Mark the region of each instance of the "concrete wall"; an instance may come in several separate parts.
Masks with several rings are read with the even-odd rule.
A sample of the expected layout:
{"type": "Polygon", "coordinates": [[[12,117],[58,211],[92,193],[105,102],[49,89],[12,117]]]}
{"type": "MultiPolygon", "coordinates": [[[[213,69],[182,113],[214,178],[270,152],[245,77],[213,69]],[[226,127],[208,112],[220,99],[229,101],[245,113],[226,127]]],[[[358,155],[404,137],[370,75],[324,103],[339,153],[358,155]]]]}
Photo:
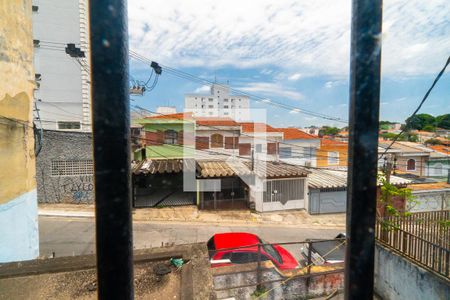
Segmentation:
{"type": "Polygon", "coordinates": [[[76,132],[71,132],[44,130],[42,150],[37,158],[37,182],[38,186],[37,193],[39,203],[92,203],[94,200],[94,190],[93,173],[88,174],[68,175],[52,175],[52,161],[93,161],[92,146],[92,136],[90,133],[76,132]]]}
{"type": "Polygon", "coordinates": [[[409,204],[408,210],[412,212],[431,211],[436,211],[450,209],[450,190],[424,190],[422,191],[413,191],[414,201],[410,206],[409,204]]]}
{"type": "MultiPolygon", "coordinates": [[[[287,299],[308,299],[330,294],[335,290],[339,290],[343,289],[344,276],[343,271],[325,275],[312,276],[308,286],[307,278],[299,274],[303,271],[297,271],[282,273],[276,270],[270,262],[263,262],[263,269],[261,277],[263,282],[275,280],[280,281],[264,284],[265,290],[270,290],[262,299],[270,300],[287,299]],[[289,278],[291,279],[282,284],[281,282],[289,278]]],[[[256,289],[256,285],[250,285],[257,282],[256,269],[257,263],[251,263],[249,264],[237,265],[217,268],[213,268],[214,288],[216,291],[217,299],[224,299],[233,297],[237,300],[255,299],[252,295],[256,289]]],[[[315,271],[313,266],[312,273],[317,273],[326,271],[328,267],[315,267],[322,270],[315,271]]],[[[328,268],[332,270],[333,266],[328,268]]]]}
{"type": "Polygon", "coordinates": [[[378,244],[375,249],[375,280],[374,285],[375,291],[383,300],[395,300],[399,299],[418,300],[430,299],[437,300],[443,300],[450,299],[450,285],[448,281],[422,268],[403,257],[378,244]]]}
{"type": "Polygon", "coordinates": [[[2,2],[0,6],[0,69],[2,73],[2,80],[0,80],[0,242],[0,262],[32,259],[38,256],[39,248],[37,228],[37,216],[34,147],[34,135],[32,123],[32,110],[34,81],[31,15],[32,8],[31,0],[11,0],[2,2]]]}

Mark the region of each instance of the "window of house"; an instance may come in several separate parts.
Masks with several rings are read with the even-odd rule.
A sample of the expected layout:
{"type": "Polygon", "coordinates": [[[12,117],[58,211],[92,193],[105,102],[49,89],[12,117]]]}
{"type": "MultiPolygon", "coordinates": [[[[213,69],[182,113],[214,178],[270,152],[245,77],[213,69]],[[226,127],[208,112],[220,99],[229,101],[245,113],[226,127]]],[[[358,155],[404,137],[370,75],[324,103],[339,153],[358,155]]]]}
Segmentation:
{"type": "Polygon", "coordinates": [[[409,159],[407,162],[407,171],[415,171],[416,169],[416,160],[414,159],[409,159]]]}
{"type": "Polygon", "coordinates": [[[229,100],[228,99],[224,99],[224,102],[228,102],[229,100]]]}
{"type": "Polygon", "coordinates": [[[213,105],[209,105],[208,108],[214,108],[214,106],[213,105]]]}
{"type": "Polygon", "coordinates": [[[440,163],[438,163],[433,166],[435,175],[443,175],[443,165],[440,163]]]}
{"type": "Polygon", "coordinates": [[[279,149],[280,153],[280,158],[290,158],[292,155],[292,148],[290,147],[283,147],[279,149]]]}
{"type": "Polygon", "coordinates": [[[255,147],[255,152],[257,153],[261,153],[262,151],[262,144],[256,144],[255,147]]]}
{"type": "Polygon", "coordinates": [[[331,165],[335,165],[339,164],[339,152],[328,152],[328,164],[331,165]]]}
{"type": "Polygon", "coordinates": [[[215,134],[211,135],[211,148],[223,148],[223,136],[220,134],[215,134]]]}
{"type": "Polygon", "coordinates": [[[174,130],[166,130],[164,133],[164,143],[167,144],[177,144],[178,137],[178,133],[174,130]]]}
{"type": "Polygon", "coordinates": [[[227,105],[223,105],[225,106],[223,107],[228,109],[230,107],[227,105]]]}
{"type": "Polygon", "coordinates": [[[77,121],[58,121],[57,124],[58,129],[61,130],[80,130],[81,128],[81,122],[77,121]]]}
{"type": "Polygon", "coordinates": [[[224,115],[229,115],[229,112],[224,112],[224,115]]]}
{"type": "Polygon", "coordinates": [[[211,103],[213,100],[213,98],[208,98],[208,99],[211,103]]]}

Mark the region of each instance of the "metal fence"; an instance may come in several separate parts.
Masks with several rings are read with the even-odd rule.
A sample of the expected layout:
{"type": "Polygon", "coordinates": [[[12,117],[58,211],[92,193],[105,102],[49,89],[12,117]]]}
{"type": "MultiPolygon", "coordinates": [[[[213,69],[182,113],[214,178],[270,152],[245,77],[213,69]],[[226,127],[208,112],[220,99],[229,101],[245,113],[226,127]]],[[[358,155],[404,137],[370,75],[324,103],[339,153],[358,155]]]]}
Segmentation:
{"type": "Polygon", "coordinates": [[[450,228],[449,224],[450,218],[450,211],[438,211],[414,213],[408,216],[391,216],[378,219],[376,223],[376,237],[379,242],[392,248],[421,266],[446,277],[450,277],[449,271],[450,265],[450,228]]]}

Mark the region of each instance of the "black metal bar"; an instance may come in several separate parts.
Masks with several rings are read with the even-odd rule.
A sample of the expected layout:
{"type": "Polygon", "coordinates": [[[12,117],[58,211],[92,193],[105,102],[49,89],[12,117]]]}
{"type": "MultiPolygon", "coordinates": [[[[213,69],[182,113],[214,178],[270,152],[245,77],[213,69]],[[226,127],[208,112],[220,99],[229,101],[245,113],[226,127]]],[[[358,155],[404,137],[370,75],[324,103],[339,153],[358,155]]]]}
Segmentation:
{"type": "Polygon", "coordinates": [[[261,243],[258,243],[257,263],[257,290],[262,290],[262,283],[261,285],[262,280],[262,276],[261,271],[262,273],[261,266],[261,243]]]}
{"type": "Polygon", "coordinates": [[[98,287],[98,299],[133,299],[133,264],[131,208],[130,155],[130,138],[128,68],[128,49],[126,0],[97,0],[90,2],[90,37],[92,81],[91,79],[93,121],[95,177],[96,244],[98,287]]]}
{"type": "Polygon", "coordinates": [[[382,0],[353,0],[352,5],[351,50],[350,79],[350,111],[349,126],[350,130],[349,149],[349,162],[347,204],[347,233],[348,241],[346,249],[345,292],[345,299],[373,299],[374,260],[376,204],[377,159],[380,83],[382,0]]]}

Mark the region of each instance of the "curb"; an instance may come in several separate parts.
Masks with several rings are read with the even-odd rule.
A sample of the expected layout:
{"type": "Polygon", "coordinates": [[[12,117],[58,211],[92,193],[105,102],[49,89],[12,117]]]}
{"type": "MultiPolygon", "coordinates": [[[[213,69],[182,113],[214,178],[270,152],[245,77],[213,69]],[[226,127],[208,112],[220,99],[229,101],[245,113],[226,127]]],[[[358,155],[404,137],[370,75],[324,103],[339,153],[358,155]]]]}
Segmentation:
{"type": "Polygon", "coordinates": [[[38,210],[38,215],[40,216],[59,217],[73,217],[90,218],[94,218],[95,216],[94,212],[80,212],[60,211],[42,210],[38,210]]]}

